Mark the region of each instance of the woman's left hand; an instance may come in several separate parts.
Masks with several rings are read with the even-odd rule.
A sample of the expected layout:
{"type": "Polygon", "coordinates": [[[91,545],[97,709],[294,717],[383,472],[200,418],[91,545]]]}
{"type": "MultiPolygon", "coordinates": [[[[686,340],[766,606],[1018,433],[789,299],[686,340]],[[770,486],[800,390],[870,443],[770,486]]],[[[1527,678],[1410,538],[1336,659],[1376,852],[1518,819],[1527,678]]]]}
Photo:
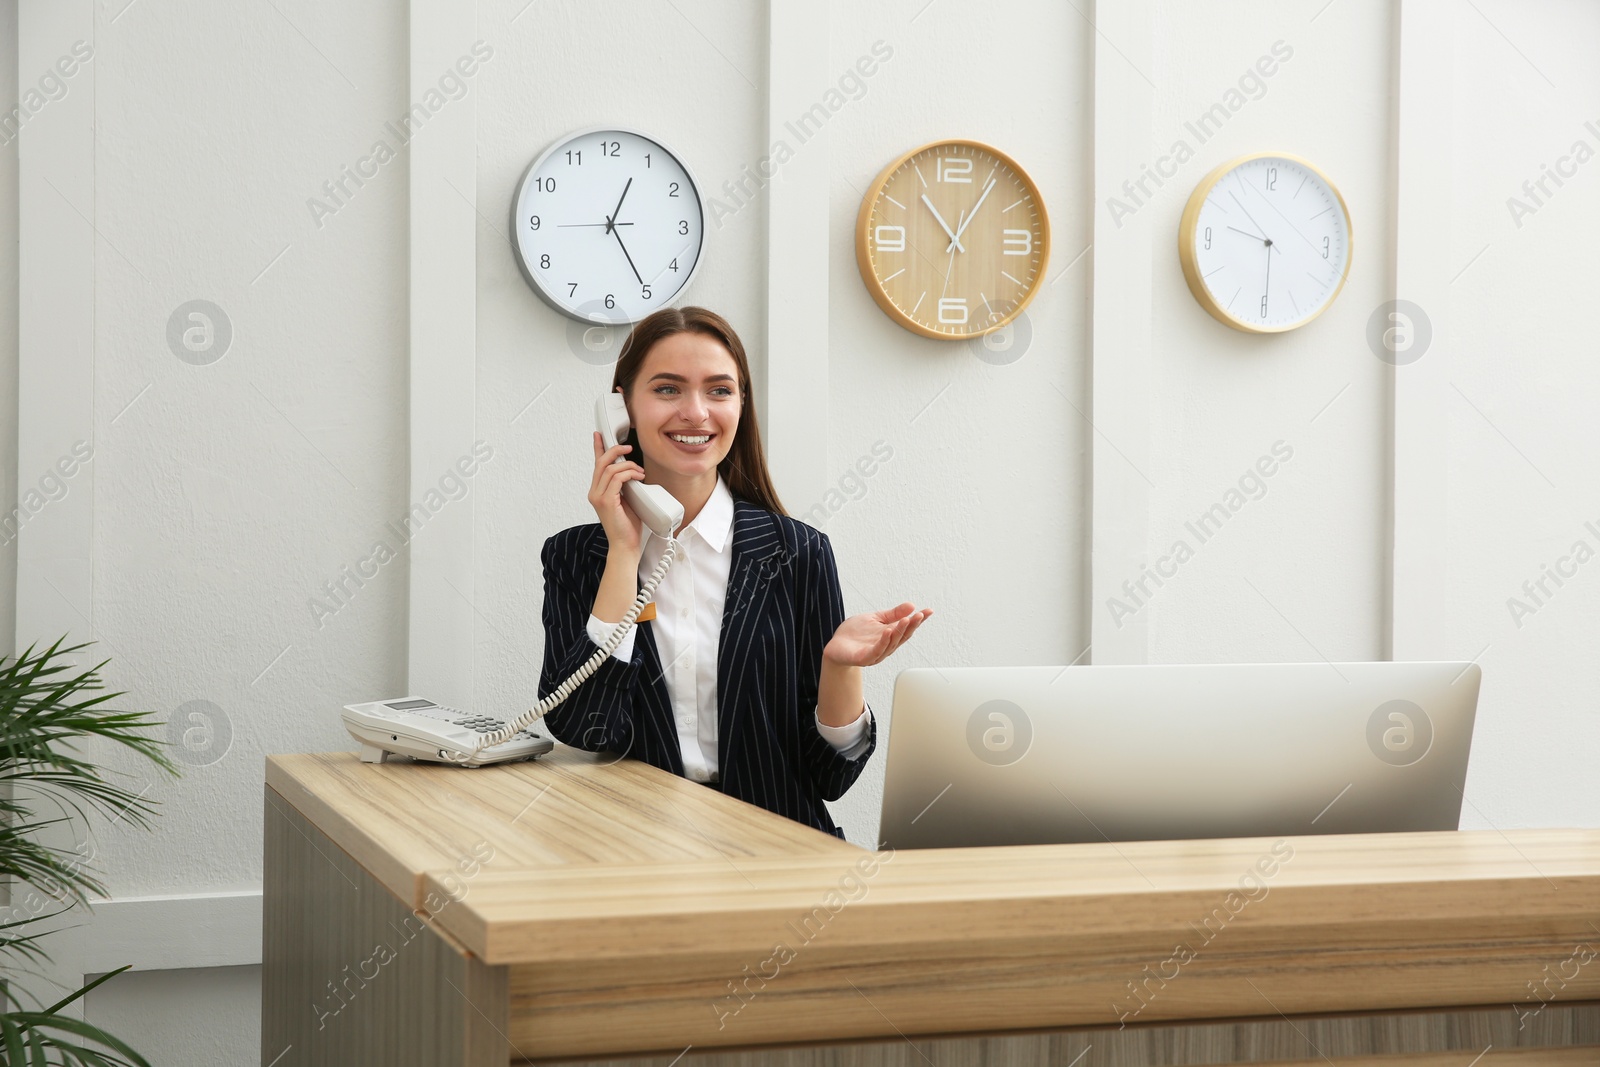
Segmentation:
{"type": "Polygon", "coordinates": [[[867,667],[879,663],[895,651],[933,612],[932,608],[917,609],[913,603],[905,602],[894,608],[848,617],[838,628],[823,651],[824,660],[843,666],[867,667]]]}

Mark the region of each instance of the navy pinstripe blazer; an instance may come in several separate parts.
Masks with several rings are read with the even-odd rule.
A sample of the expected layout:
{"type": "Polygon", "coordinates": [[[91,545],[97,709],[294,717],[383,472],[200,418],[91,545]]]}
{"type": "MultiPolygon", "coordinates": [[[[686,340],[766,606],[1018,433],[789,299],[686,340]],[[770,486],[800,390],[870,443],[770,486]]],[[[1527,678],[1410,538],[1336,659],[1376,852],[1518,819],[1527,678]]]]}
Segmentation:
{"type": "MultiPolygon", "coordinates": [[[[814,719],[824,647],[846,616],[829,537],[807,524],[735,498],[732,532],[732,556],[717,655],[718,781],[711,788],[843,838],[823,802],[839,799],[854,783],[876,746],[876,721],[870,724],[867,748],[854,760],[844,758],[819,732],[814,719]]],[[[630,663],[611,657],[543,720],[556,739],[584,750],[619,752],[682,776],[685,771],[651,621],[638,624],[630,663]]],[[[598,650],[585,629],[605,570],[609,541],[599,522],[567,528],[549,538],[543,546],[545,650],[539,688],[541,701],[598,650]]]]}

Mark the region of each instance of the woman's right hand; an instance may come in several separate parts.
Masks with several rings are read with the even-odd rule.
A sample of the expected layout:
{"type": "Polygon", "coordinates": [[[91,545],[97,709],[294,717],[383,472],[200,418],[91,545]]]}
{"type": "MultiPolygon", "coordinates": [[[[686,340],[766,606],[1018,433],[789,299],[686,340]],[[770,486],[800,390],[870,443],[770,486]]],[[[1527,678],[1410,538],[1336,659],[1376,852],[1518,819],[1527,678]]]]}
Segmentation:
{"type": "Polygon", "coordinates": [[[604,450],[600,433],[596,430],[593,435],[595,469],[588,497],[606,533],[610,552],[625,551],[636,557],[642,553],[642,521],[622,498],[622,486],[629,481],[645,478],[644,468],[630,459],[620,463],[615,461],[620,457],[626,457],[632,447],[623,443],[604,450]]]}

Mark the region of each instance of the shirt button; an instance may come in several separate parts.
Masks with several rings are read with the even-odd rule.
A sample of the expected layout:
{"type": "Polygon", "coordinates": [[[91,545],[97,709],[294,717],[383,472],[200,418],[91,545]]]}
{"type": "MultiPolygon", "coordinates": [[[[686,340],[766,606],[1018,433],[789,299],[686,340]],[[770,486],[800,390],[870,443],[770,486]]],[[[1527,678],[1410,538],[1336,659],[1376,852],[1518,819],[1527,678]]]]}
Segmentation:
{"type": "Polygon", "coordinates": [[[689,614],[689,610],[687,607],[680,609],[680,617],[688,618],[689,614]]]}
{"type": "Polygon", "coordinates": [[[679,720],[680,725],[687,727],[691,725],[693,721],[691,717],[687,716],[682,716],[679,720]]]}
{"type": "Polygon", "coordinates": [[[692,655],[685,658],[683,665],[685,669],[692,669],[694,665],[694,661],[692,655]]]}

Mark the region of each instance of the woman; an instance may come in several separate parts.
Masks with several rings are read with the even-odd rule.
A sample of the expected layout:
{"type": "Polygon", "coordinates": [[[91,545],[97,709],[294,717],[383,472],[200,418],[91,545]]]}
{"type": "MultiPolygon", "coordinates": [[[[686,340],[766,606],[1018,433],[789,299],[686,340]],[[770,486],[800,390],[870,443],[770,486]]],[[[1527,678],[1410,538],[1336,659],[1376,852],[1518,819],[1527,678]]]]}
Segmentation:
{"type": "Polygon", "coordinates": [[[626,442],[605,450],[597,431],[593,436],[595,464],[588,498],[600,521],[564,529],[543,547],[545,653],[539,691],[541,700],[583,664],[608,638],[665,552],[665,540],[647,529],[620,494],[624,483],[637,479],[665,487],[685,509],[676,558],[655,593],[653,620],[636,624],[597,671],[544,719],[551,734],[566,744],[632,756],[842,838],[823,802],[839,798],[855,782],[876,744],[875,721],[864,700],[861,669],[886,659],[933,613],[911,603],[846,619],[831,545],[826,535],[784,513],[768,474],[755,410],[748,406],[750,375],[744,346],[724,318],[703,308],[661,309],[634,326],[615,368],[612,387],[624,394],[634,429],[626,442]]]}

